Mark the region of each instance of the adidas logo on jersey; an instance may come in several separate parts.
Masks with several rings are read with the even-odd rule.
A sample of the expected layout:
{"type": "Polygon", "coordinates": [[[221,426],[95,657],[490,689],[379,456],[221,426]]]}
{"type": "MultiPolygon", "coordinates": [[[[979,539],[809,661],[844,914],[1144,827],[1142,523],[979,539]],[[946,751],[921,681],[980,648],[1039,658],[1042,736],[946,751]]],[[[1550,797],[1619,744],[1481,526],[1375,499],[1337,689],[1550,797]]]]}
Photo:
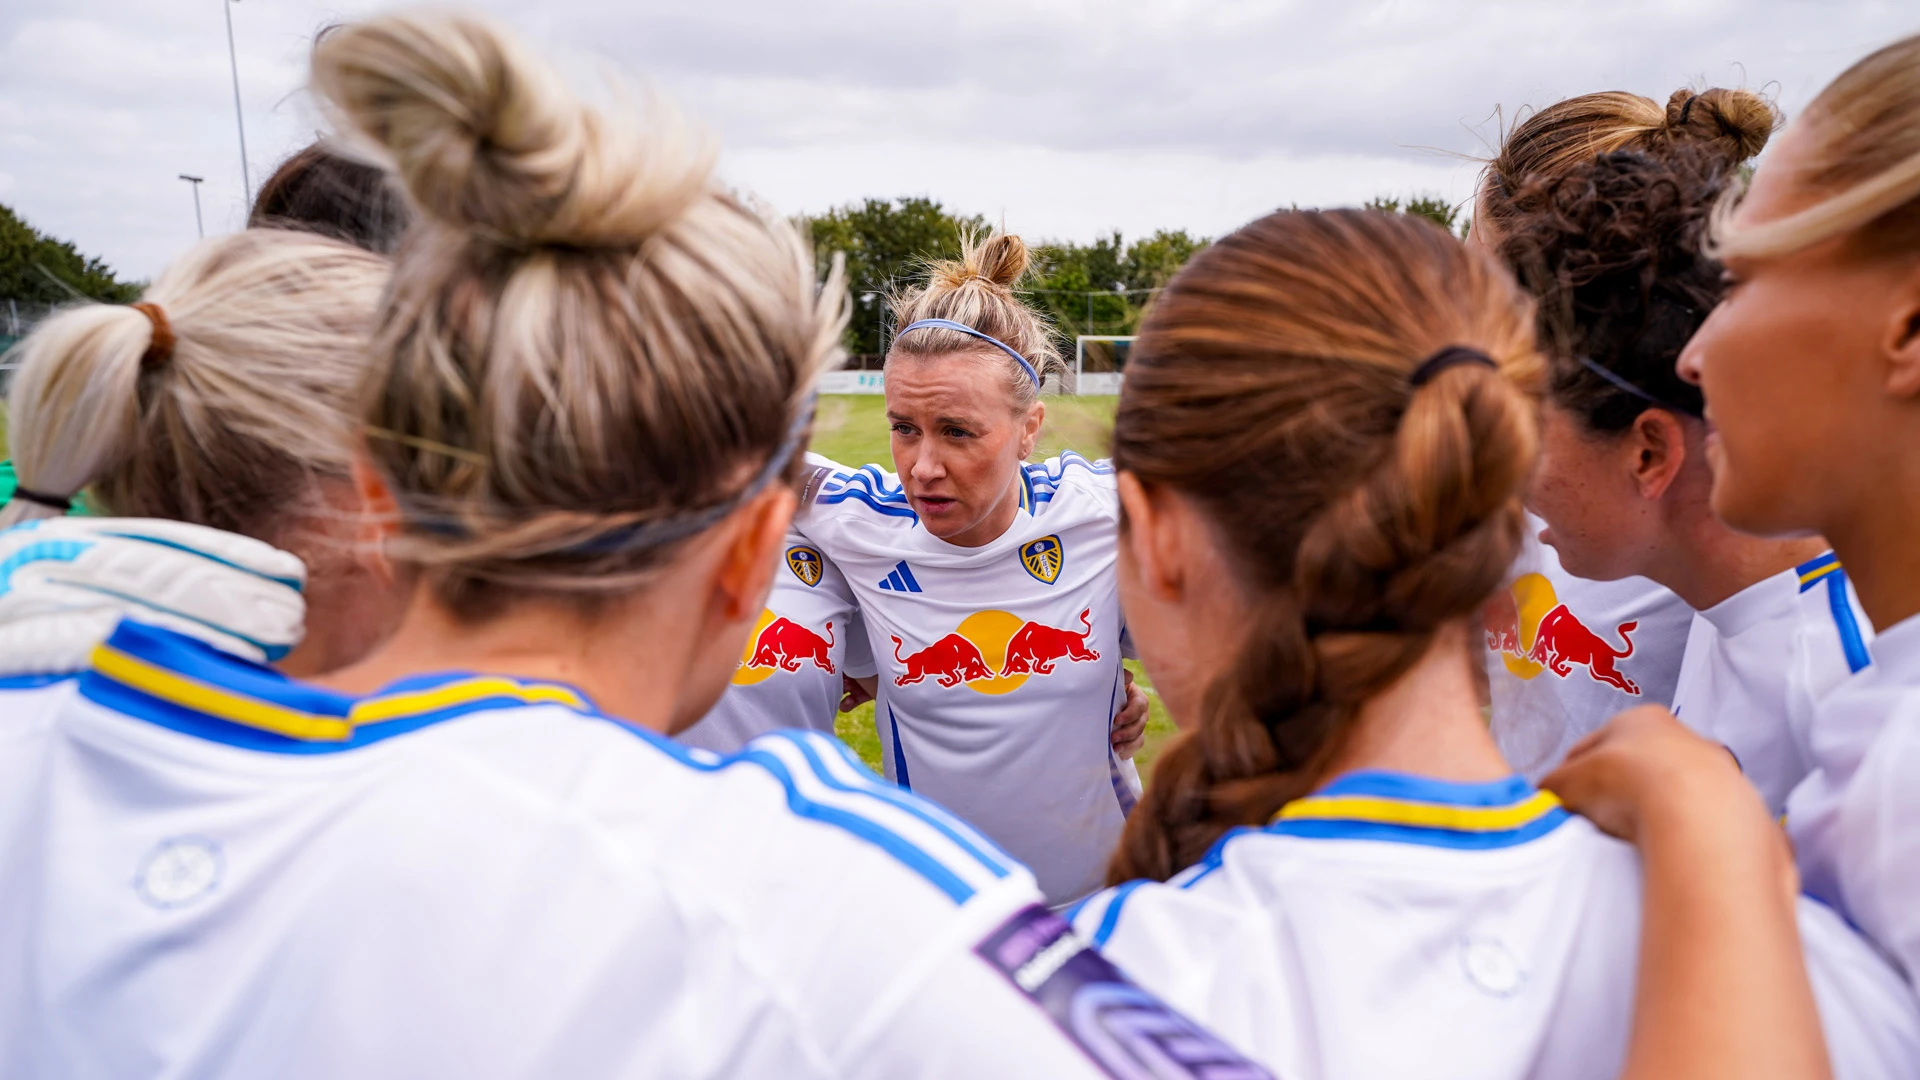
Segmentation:
{"type": "Polygon", "coordinates": [[[882,590],[909,593],[922,593],[923,590],[914,577],[907,563],[902,559],[878,586],[882,590]]]}

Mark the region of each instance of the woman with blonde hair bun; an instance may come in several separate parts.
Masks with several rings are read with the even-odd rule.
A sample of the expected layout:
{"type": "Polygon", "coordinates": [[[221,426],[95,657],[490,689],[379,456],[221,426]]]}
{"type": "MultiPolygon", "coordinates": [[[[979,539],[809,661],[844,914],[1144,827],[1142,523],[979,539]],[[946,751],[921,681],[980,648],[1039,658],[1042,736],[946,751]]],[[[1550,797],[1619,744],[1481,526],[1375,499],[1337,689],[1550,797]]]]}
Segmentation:
{"type": "Polygon", "coordinates": [[[853,470],[816,458],[810,505],[797,518],[798,529],[843,573],[859,603],[878,670],[876,714],[887,778],[957,811],[1035,872],[1050,903],[1065,904],[1091,892],[1138,794],[1138,776],[1129,760],[1144,726],[1147,702],[1120,663],[1127,639],[1111,571],[1118,510],[1109,465],[1068,451],[1044,463],[1028,463],[1044,424],[1043,382],[1062,367],[1050,327],[1016,292],[1030,264],[1030,251],[1017,235],[968,238],[959,259],[932,264],[925,279],[892,298],[897,331],[885,361],[885,391],[894,473],[874,464],[853,470]]]}
{"type": "Polygon", "coordinates": [[[0,685],[33,685],[67,678],[86,667],[92,650],[125,614],[184,633],[254,661],[273,662],[293,675],[315,674],[357,660],[391,628],[399,613],[393,571],[376,547],[358,542],[359,500],[351,479],[352,411],[375,313],[392,268],[387,259],[344,243],[303,233],[261,229],[204,241],[166,269],[132,306],[84,304],[42,321],[14,352],[20,363],[9,396],[9,440],[20,485],[0,517],[0,563],[10,571],[0,594],[0,685]],[[59,517],[84,491],[98,517],[59,517]]]}
{"type": "Polygon", "coordinates": [[[732,758],[681,748],[666,737],[696,721],[722,692],[761,607],[796,497],[787,485],[808,430],[815,377],[835,351],[845,304],[839,281],[816,282],[812,256],[790,223],[718,187],[710,147],[670,120],[589,109],[492,23],[456,15],[388,15],[330,33],[315,51],[313,83],[345,126],[387,154],[419,213],[379,317],[361,396],[365,446],[355,474],[394,554],[417,572],[398,631],[365,659],[317,680],[296,681],[152,624],[122,622],[71,690],[7,730],[0,796],[0,1075],[927,1076],[1262,1075],[1131,985],[1048,912],[1028,871],[946,811],[879,781],[830,738],[809,731],[764,736],[732,758]]]}
{"type": "Polygon", "coordinates": [[[1814,770],[1786,801],[1786,825],[1809,893],[1831,903],[1894,958],[1910,982],[1920,986],[1920,717],[1920,546],[1913,541],[1920,528],[1920,35],[1892,43],[1856,63],[1827,86],[1783,134],[1742,199],[1718,219],[1713,250],[1725,267],[1725,293],[1681,357],[1681,372],[1704,392],[1714,477],[1712,507],[1731,527],[1766,536],[1824,535],[1844,565],[1878,634],[1869,647],[1873,664],[1816,705],[1809,749],[1814,770]]]}

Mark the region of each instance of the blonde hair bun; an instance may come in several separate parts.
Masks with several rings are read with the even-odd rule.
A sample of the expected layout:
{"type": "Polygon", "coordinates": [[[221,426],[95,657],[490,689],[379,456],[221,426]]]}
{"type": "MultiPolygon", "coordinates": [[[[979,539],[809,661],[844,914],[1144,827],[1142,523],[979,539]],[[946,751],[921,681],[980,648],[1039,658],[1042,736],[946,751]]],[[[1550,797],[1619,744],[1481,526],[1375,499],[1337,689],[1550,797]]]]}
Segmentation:
{"type": "Polygon", "coordinates": [[[1670,138],[1691,139],[1722,149],[1732,164],[1743,162],[1758,154],[1781,124],[1781,116],[1771,103],[1757,93],[1741,89],[1714,88],[1699,92],[1683,89],[1675,91],[1668,100],[1665,111],[1665,126],[1670,138]]]}
{"type": "Polygon", "coordinates": [[[963,253],[961,259],[939,262],[934,265],[932,279],[936,286],[957,290],[976,280],[1010,291],[1025,275],[1031,264],[1031,251],[1022,238],[1015,234],[995,233],[982,242],[969,238],[963,244],[963,253]]]}
{"type": "Polygon", "coordinates": [[[614,247],[637,244],[686,212],[710,186],[716,148],[660,102],[651,102],[648,139],[636,139],[606,130],[621,115],[592,111],[565,87],[560,77],[489,20],[466,14],[404,12],[342,27],[319,41],[313,56],[313,84],[346,126],[384,149],[419,209],[434,220],[512,246],[548,245],[614,247]],[[639,148],[661,151],[642,158],[639,148]]]}

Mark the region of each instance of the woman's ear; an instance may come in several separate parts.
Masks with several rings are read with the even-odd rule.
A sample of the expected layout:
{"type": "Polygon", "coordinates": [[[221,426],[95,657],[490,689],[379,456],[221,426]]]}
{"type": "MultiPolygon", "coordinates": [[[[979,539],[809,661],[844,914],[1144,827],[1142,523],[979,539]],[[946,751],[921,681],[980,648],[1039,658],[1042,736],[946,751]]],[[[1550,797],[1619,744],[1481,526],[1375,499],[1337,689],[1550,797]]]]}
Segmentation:
{"type": "Polygon", "coordinates": [[[354,525],[356,560],[382,583],[392,586],[399,578],[398,570],[386,553],[386,542],[399,534],[400,526],[397,500],[383,478],[367,459],[356,453],[351,464],[352,495],[358,502],[358,522],[354,525]]]}
{"type": "Polygon", "coordinates": [[[1897,397],[1906,398],[1920,396],[1920,265],[1916,265],[1904,283],[1893,293],[1896,304],[1888,321],[1885,347],[1888,355],[1888,391],[1897,397]]]}
{"type": "Polygon", "coordinates": [[[762,609],[778,559],[778,554],[793,516],[798,500],[792,490],[784,485],[775,485],[763,491],[736,512],[737,525],[718,566],[715,580],[724,619],[733,620],[753,617],[762,609]]]}
{"type": "Polygon", "coordinates": [[[1184,588],[1188,554],[1184,507],[1174,505],[1172,497],[1163,490],[1147,488],[1132,472],[1120,471],[1117,477],[1117,489],[1122,506],[1125,525],[1121,539],[1138,570],[1141,582],[1156,599],[1177,600],[1184,588]]]}
{"type": "Polygon", "coordinates": [[[1680,475],[1687,459],[1686,432],[1680,419],[1664,408],[1649,408],[1642,411],[1629,430],[1628,450],[1633,456],[1629,464],[1634,482],[1641,497],[1655,502],[1663,497],[1680,475]]]}
{"type": "Polygon", "coordinates": [[[1036,401],[1029,408],[1023,418],[1019,446],[1021,460],[1025,460],[1034,452],[1043,424],[1045,413],[1044,402],[1036,401]]]}

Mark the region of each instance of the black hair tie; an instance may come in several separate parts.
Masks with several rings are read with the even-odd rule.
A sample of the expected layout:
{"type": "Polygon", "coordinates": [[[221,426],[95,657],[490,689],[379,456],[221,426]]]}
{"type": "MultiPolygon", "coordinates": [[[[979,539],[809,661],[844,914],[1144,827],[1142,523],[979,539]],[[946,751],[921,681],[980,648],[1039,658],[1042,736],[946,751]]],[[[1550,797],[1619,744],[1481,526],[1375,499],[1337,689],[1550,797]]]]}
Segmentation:
{"type": "Polygon", "coordinates": [[[1467,346],[1451,345],[1439,350],[1425,360],[1409,374],[1408,381],[1411,386],[1417,387],[1422,386],[1446,370],[1462,364],[1477,364],[1498,370],[1498,364],[1483,352],[1467,346]]]}
{"type": "Polygon", "coordinates": [[[11,498],[27,501],[65,513],[72,509],[72,499],[40,492],[21,486],[16,486],[11,498]]]}

